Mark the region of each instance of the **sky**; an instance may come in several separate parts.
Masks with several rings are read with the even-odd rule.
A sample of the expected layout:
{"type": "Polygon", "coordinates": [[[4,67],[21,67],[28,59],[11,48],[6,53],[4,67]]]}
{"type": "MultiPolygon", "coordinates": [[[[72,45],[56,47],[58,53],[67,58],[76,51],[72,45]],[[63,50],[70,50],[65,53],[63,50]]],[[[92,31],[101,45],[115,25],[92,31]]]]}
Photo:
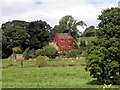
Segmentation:
{"type": "MultiPolygon", "coordinates": [[[[0,20],[0,26],[4,23],[9,21],[16,20],[22,20],[30,22],[32,21],[41,20],[46,21],[50,26],[54,27],[54,25],[58,25],[59,21],[63,16],[68,15],[72,15],[75,19],[84,21],[87,25],[87,27],[91,26],[92,25],[97,26],[100,21],[97,20],[98,16],[99,15],[100,15],[102,10],[105,9],[113,7],[117,7],[118,5],[119,0],[0,0],[0,20]]],[[[81,28],[78,29],[81,31],[83,31],[83,29],[81,28]]]]}

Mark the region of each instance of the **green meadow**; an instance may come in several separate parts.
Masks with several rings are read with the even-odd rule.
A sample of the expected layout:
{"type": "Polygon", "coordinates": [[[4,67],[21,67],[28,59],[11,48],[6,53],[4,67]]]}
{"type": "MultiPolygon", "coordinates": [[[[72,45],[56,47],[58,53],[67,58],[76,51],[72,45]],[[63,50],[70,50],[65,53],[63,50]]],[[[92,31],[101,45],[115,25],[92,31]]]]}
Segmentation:
{"type": "MultiPolygon", "coordinates": [[[[70,59],[65,58],[58,60],[49,60],[48,62],[48,66],[44,67],[37,67],[36,64],[36,60],[27,60],[23,62],[23,66],[21,66],[20,61],[14,61],[6,59],[3,59],[2,62],[2,88],[101,88],[101,90],[102,90],[103,85],[99,85],[95,84],[95,79],[93,79],[85,69],[85,58],[83,57],[81,57],[77,59],[68,58],[70,59]]],[[[118,88],[118,86],[113,84],[111,88],[118,88]]]]}

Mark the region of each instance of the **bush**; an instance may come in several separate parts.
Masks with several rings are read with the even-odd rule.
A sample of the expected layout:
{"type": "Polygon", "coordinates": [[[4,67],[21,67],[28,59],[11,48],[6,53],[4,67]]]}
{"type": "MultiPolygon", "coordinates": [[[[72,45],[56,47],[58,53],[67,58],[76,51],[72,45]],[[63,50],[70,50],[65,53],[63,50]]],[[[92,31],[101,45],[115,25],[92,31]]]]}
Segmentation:
{"type": "Polygon", "coordinates": [[[80,54],[79,50],[75,49],[71,49],[73,50],[68,51],[67,56],[68,58],[73,57],[71,58],[75,58],[80,54]]]}
{"type": "Polygon", "coordinates": [[[18,54],[22,53],[22,51],[20,47],[15,47],[13,48],[12,49],[13,53],[12,54],[9,58],[13,59],[14,61],[16,58],[16,54],[18,54]]]}
{"type": "Polygon", "coordinates": [[[36,57],[41,56],[43,56],[43,50],[41,49],[39,49],[35,51],[35,55],[36,57]]]}
{"type": "Polygon", "coordinates": [[[80,47],[86,47],[86,42],[81,40],[80,43],[80,47]]]}
{"type": "Polygon", "coordinates": [[[48,63],[47,58],[46,60],[44,56],[38,56],[36,59],[36,63],[37,67],[44,67],[48,65],[48,63]]]}
{"type": "Polygon", "coordinates": [[[12,49],[14,54],[18,54],[22,53],[22,51],[20,47],[15,47],[13,48],[12,49]]]}
{"type": "Polygon", "coordinates": [[[81,54],[82,52],[81,51],[76,49],[71,49],[73,50],[62,52],[61,51],[60,56],[70,58],[75,58],[81,54]]]}
{"type": "Polygon", "coordinates": [[[86,41],[82,40],[80,42],[80,48],[79,48],[82,54],[81,55],[82,57],[86,57],[86,53],[87,55],[86,50],[87,48],[86,41]]]}
{"type": "Polygon", "coordinates": [[[51,59],[56,57],[57,55],[58,57],[58,51],[52,46],[48,45],[42,48],[44,49],[42,51],[44,56],[46,56],[50,58],[51,59]]]}
{"type": "Polygon", "coordinates": [[[79,51],[80,50],[81,51],[81,55],[79,56],[83,57],[86,57],[87,53],[87,47],[80,47],[79,51]]]}
{"type": "Polygon", "coordinates": [[[67,51],[63,51],[65,52],[60,52],[59,55],[61,57],[66,57],[67,51]]]}
{"type": "Polygon", "coordinates": [[[34,49],[30,50],[30,48],[27,48],[24,52],[23,54],[25,59],[29,59],[29,58],[33,57],[34,53],[34,49]]]}

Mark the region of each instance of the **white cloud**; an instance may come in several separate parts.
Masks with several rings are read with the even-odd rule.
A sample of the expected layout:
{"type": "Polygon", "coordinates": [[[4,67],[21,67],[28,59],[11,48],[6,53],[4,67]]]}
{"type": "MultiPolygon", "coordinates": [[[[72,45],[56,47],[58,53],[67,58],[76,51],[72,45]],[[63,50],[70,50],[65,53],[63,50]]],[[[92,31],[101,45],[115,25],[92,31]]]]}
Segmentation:
{"type": "Polygon", "coordinates": [[[2,20],[0,22],[0,26],[3,23],[8,22],[6,21],[17,20],[33,21],[38,20],[44,20],[50,24],[52,26],[53,26],[58,23],[61,18],[66,15],[71,15],[76,19],[86,21],[84,22],[88,24],[88,26],[93,25],[97,25],[99,21],[97,19],[98,15],[102,14],[101,13],[101,10],[106,9],[108,7],[113,7],[117,6],[117,3],[95,3],[91,3],[86,0],[21,0],[23,1],[15,0],[2,0],[4,1],[0,1],[2,5],[0,8],[0,9],[2,8],[2,20]]]}

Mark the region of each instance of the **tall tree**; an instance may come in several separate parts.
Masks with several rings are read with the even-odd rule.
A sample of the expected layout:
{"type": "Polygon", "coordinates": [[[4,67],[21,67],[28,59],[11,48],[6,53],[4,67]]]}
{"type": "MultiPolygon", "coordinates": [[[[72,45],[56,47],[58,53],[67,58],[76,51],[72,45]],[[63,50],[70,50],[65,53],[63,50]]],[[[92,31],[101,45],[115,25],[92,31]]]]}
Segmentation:
{"type": "Polygon", "coordinates": [[[86,28],[82,35],[84,37],[92,37],[96,36],[96,30],[94,26],[88,26],[90,27],[86,28]]]}
{"type": "Polygon", "coordinates": [[[75,19],[70,15],[65,15],[67,16],[62,17],[60,21],[59,20],[59,25],[55,25],[54,29],[53,27],[53,31],[54,33],[58,32],[63,33],[70,32],[74,39],[77,40],[77,38],[79,30],[78,31],[77,26],[82,26],[83,27],[87,25],[82,21],[78,21],[75,19]]]}
{"type": "Polygon", "coordinates": [[[27,29],[26,28],[29,23],[24,21],[15,20],[11,22],[7,22],[3,24],[2,25],[3,36],[2,41],[2,57],[8,57],[12,52],[12,48],[14,47],[18,47],[16,46],[22,47],[22,49],[27,47],[27,45],[29,42],[29,34],[27,33],[27,29]]]}
{"type": "Polygon", "coordinates": [[[89,44],[88,51],[87,61],[87,65],[86,69],[90,71],[90,75],[95,78],[101,83],[110,84],[119,84],[120,86],[120,8],[113,8],[109,9],[103,10],[101,15],[99,15],[98,19],[102,21],[98,24],[99,28],[97,31],[97,38],[89,44]]]}
{"type": "Polygon", "coordinates": [[[28,33],[30,36],[30,46],[29,44],[30,48],[38,49],[41,48],[47,44],[48,44],[51,39],[51,29],[50,25],[45,22],[45,21],[40,20],[38,21],[34,21],[30,23],[27,29],[28,29],[28,33]]]}

